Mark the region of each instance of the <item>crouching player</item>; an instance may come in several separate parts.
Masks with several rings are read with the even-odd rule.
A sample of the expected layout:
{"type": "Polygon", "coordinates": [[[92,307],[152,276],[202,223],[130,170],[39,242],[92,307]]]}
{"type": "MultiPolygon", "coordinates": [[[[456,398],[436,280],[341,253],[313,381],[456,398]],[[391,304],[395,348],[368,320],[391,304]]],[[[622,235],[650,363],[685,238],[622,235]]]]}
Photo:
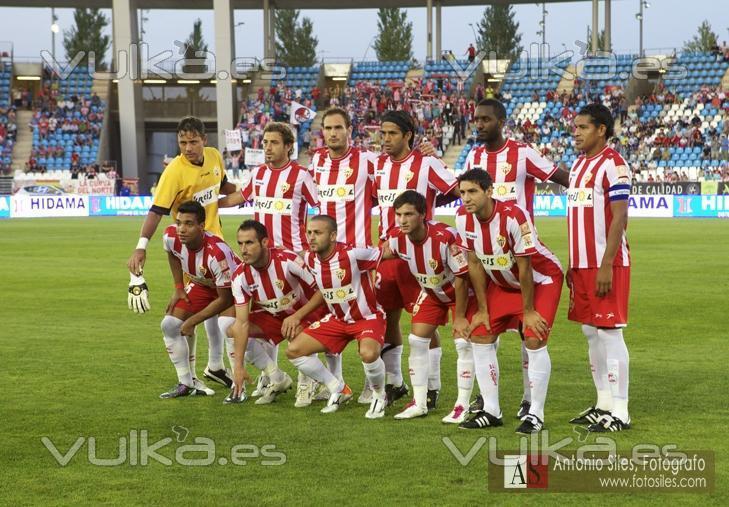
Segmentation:
{"type": "Polygon", "coordinates": [[[240,403],[246,398],[244,381],[247,377],[244,358],[247,349],[252,362],[269,380],[255,404],[270,404],[277,396],[290,388],[292,381],[289,375],[279,369],[266,350],[257,346],[261,340],[277,345],[285,339],[292,339],[302,330],[302,326],[314,322],[326,313],[321,293],[317,291],[314,279],[304,267],[302,259],[295,252],[270,245],[267,228],[257,220],[247,220],[238,228],[237,239],[243,263],[235,270],[232,282],[236,319],[231,331],[234,341],[234,353],[231,361],[234,365],[234,386],[225,403],[240,403]]]}
{"type": "MultiPolygon", "coordinates": [[[[384,245],[384,258],[399,258],[406,262],[410,271],[419,284],[421,291],[413,311],[410,340],[409,369],[415,398],[394,418],[408,419],[427,415],[429,407],[427,406],[430,338],[439,326],[447,324],[449,311],[465,320],[469,289],[468,280],[468,263],[458,243],[456,230],[442,223],[426,220],[427,203],[424,196],[413,190],[407,190],[396,198],[393,205],[398,226],[390,231],[388,240],[384,245]]],[[[465,418],[473,384],[473,358],[470,344],[465,338],[457,337],[455,343],[457,354],[458,399],[452,412],[442,420],[447,423],[461,423],[465,418]]]]}
{"type": "Polygon", "coordinates": [[[196,325],[218,315],[218,323],[221,329],[227,328],[233,319],[233,299],[231,289],[231,274],[240,261],[222,239],[204,230],[206,217],[205,209],[197,201],[188,201],[181,204],[177,211],[176,224],[166,228],[163,238],[163,245],[167,254],[175,289],[161,324],[167,351],[178,375],[178,384],[169,391],[159,395],[164,399],[195,395],[213,395],[214,391],[195,377],[195,356],[196,342],[194,332],[196,325]],[[187,275],[188,283],[183,285],[183,273],[187,275]]]}
{"type": "Polygon", "coordinates": [[[381,251],[371,248],[353,248],[337,241],[337,221],[327,215],[319,215],[310,219],[307,225],[307,238],[311,249],[305,255],[305,265],[315,279],[330,313],[318,321],[310,325],[289,344],[286,354],[299,371],[326,386],[331,394],[323,413],[332,413],[352,397],[352,389],[327,370],[313,354],[321,352],[340,353],[351,340],[357,341],[367,380],[373,391],[373,397],[365,417],[372,419],[384,417],[386,399],[384,386],[385,378],[385,366],[380,354],[384,341],[385,315],[376,300],[373,275],[381,258],[381,251]]]}
{"type": "MultiPolygon", "coordinates": [[[[500,334],[518,323],[524,336],[529,358],[528,371],[531,393],[531,405],[528,413],[522,417],[516,432],[526,434],[538,432],[543,428],[545,402],[551,369],[551,363],[546,344],[557,309],[561,292],[563,274],[558,259],[540,241],[527,211],[514,203],[497,201],[492,198],[493,183],[489,173],[478,168],[464,172],[458,179],[463,205],[457,212],[456,223],[462,247],[468,250],[469,274],[478,303],[476,311],[468,311],[475,367],[476,378],[484,400],[484,408],[460,424],[460,428],[471,429],[503,425],[498,390],[499,373],[496,342],[500,334]]],[[[453,333],[463,333],[459,323],[453,333]]]]}

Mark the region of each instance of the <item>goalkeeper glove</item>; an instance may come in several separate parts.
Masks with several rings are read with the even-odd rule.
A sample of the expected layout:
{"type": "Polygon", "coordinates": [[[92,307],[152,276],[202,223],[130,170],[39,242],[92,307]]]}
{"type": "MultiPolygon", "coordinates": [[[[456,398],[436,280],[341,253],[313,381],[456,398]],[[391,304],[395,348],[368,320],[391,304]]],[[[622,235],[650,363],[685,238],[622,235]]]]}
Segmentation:
{"type": "Polygon", "coordinates": [[[148,296],[148,287],[142,275],[138,276],[130,272],[130,279],[128,291],[128,308],[136,313],[144,313],[151,309],[148,296]]]}

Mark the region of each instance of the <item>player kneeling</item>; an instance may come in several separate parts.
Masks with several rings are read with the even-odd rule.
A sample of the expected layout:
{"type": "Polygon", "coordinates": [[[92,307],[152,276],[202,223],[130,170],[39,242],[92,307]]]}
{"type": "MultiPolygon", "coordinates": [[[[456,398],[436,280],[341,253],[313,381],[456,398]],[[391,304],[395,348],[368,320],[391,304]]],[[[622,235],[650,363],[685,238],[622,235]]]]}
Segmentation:
{"type": "Polygon", "coordinates": [[[327,215],[318,215],[309,220],[307,227],[307,238],[311,249],[305,255],[305,266],[313,276],[330,312],[327,316],[310,325],[289,344],[286,352],[289,359],[301,372],[326,386],[331,394],[326,406],[322,409],[322,413],[332,413],[352,397],[352,389],[325,368],[321,362],[311,355],[321,352],[340,353],[350,341],[357,340],[367,380],[374,393],[366,417],[372,419],[384,417],[386,402],[384,386],[385,376],[385,366],[380,354],[384,341],[385,321],[384,312],[377,303],[372,276],[381,258],[381,251],[371,248],[353,248],[337,242],[337,222],[327,215]]]}
{"type": "Polygon", "coordinates": [[[254,220],[246,220],[238,229],[237,240],[243,262],[234,272],[232,286],[235,303],[236,320],[231,330],[234,347],[232,362],[234,366],[234,387],[225,402],[237,403],[246,399],[244,380],[249,379],[244,360],[247,350],[251,361],[269,380],[255,404],[269,404],[292,386],[292,380],[290,376],[278,368],[277,364],[260,345],[261,340],[277,345],[285,339],[292,339],[306,326],[324,315],[325,311],[321,294],[317,291],[314,279],[304,267],[302,259],[294,252],[270,244],[267,230],[263,224],[254,220]]]}
{"type": "Polygon", "coordinates": [[[175,286],[175,291],[168,305],[161,325],[168,354],[177,371],[178,385],[159,396],[164,399],[195,395],[213,395],[214,391],[195,377],[195,326],[214,316],[219,315],[218,323],[222,331],[233,321],[233,299],[231,289],[231,273],[238,265],[239,261],[227,244],[220,238],[204,230],[205,220],[205,210],[197,201],[187,201],[178,208],[176,223],[165,230],[163,240],[175,286]],[[189,281],[187,285],[183,285],[183,272],[189,281]]]}
{"type": "Polygon", "coordinates": [[[475,413],[472,418],[460,424],[460,428],[471,429],[503,425],[499,403],[497,345],[498,336],[518,322],[523,333],[529,359],[528,372],[531,389],[531,405],[528,413],[522,417],[517,432],[527,434],[540,431],[543,426],[545,401],[551,369],[551,363],[546,344],[559,302],[562,286],[563,274],[557,258],[539,241],[536,231],[526,210],[513,203],[495,200],[491,197],[493,189],[491,176],[485,171],[473,168],[459,176],[459,187],[464,204],[457,212],[456,223],[462,247],[468,250],[469,274],[478,302],[478,309],[468,313],[475,366],[476,376],[484,401],[483,409],[475,413]]]}
{"type": "MultiPolygon", "coordinates": [[[[407,419],[424,416],[428,414],[427,397],[429,370],[429,349],[431,338],[439,326],[447,323],[449,309],[458,318],[465,319],[468,296],[468,263],[458,244],[456,231],[443,223],[425,220],[426,212],[426,198],[415,190],[407,190],[395,198],[394,206],[398,227],[390,231],[385,247],[385,258],[399,258],[406,262],[410,271],[419,284],[421,291],[414,308],[409,342],[410,346],[409,367],[414,399],[394,418],[407,419]]],[[[461,423],[465,417],[473,383],[473,359],[470,343],[464,338],[456,337],[455,343],[458,354],[457,370],[459,395],[453,411],[442,420],[447,423],[461,423]]]]}

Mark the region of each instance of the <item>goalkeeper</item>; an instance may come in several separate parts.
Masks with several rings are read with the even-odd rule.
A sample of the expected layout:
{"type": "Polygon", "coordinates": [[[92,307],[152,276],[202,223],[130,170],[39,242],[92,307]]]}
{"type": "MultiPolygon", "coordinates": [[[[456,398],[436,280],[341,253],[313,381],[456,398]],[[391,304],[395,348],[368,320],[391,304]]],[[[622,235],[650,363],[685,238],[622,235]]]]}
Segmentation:
{"type": "MultiPolygon", "coordinates": [[[[149,241],[155,233],[163,216],[171,214],[174,218],[181,203],[194,199],[204,207],[206,215],[205,230],[219,237],[223,237],[221,224],[218,213],[218,195],[236,192],[235,185],[227,181],[223,158],[217,149],[205,146],[207,139],[203,122],[195,117],[184,117],[177,125],[177,137],[180,154],[167,165],[159,181],[152,205],[144,221],[138,242],[128,262],[131,279],[129,286],[128,302],[130,310],[140,314],[150,310],[148,288],[143,277],[143,269],[146,258],[146,249],[149,241]]],[[[213,317],[204,322],[209,346],[208,364],[204,372],[205,377],[228,387],[233,383],[223,363],[224,337],[219,329],[217,318],[213,317]]]]}

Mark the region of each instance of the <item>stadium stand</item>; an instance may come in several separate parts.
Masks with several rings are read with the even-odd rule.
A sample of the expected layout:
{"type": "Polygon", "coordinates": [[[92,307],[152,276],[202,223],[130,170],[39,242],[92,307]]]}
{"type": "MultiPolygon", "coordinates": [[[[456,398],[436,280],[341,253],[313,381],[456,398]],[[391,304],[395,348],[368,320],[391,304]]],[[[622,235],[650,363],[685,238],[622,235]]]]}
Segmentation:
{"type": "Polygon", "coordinates": [[[424,79],[436,82],[435,86],[437,90],[441,90],[450,91],[451,88],[456,89],[462,92],[469,93],[472,87],[475,73],[470,73],[468,78],[464,81],[460,79],[458,69],[466,69],[470,63],[466,60],[456,60],[455,62],[447,61],[436,62],[432,61],[426,63],[424,69],[424,79]]]}
{"type": "Polygon", "coordinates": [[[12,153],[16,137],[17,130],[15,105],[11,103],[12,62],[8,61],[3,61],[0,58],[0,174],[6,174],[10,172],[12,163],[12,153]]]}
{"type": "Polygon", "coordinates": [[[729,66],[729,60],[713,53],[698,53],[682,53],[673,64],[671,68],[681,67],[686,69],[687,73],[685,77],[671,77],[664,80],[666,88],[682,96],[686,96],[698,90],[704,86],[715,87],[719,85],[729,66]]]}
{"type": "Polygon", "coordinates": [[[276,86],[281,82],[286,88],[294,90],[294,94],[298,99],[310,97],[312,89],[316,86],[319,79],[320,70],[320,66],[306,67],[286,67],[286,71],[285,76],[272,79],[272,86],[276,86]]]}
{"type": "Polygon", "coordinates": [[[382,62],[360,62],[354,63],[350,74],[349,85],[355,87],[357,83],[365,81],[372,83],[378,83],[383,86],[387,85],[390,82],[404,82],[405,78],[410,66],[408,62],[402,61],[386,61],[382,62]]]}
{"type": "Polygon", "coordinates": [[[74,170],[91,165],[96,162],[105,107],[104,103],[95,95],[91,94],[92,79],[86,72],[76,69],[65,80],[46,72],[46,77],[43,81],[40,95],[37,99],[30,127],[33,133],[33,146],[28,165],[28,170],[74,170]]]}

